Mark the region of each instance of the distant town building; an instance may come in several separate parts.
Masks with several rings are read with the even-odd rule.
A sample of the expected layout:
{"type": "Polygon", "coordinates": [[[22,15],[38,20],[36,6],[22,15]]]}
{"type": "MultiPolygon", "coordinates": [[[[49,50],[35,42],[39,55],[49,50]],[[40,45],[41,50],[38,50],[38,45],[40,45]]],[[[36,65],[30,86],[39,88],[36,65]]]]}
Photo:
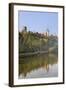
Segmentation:
{"type": "Polygon", "coordinates": [[[49,33],[48,32],[44,32],[43,35],[45,36],[49,36],[49,33]]]}

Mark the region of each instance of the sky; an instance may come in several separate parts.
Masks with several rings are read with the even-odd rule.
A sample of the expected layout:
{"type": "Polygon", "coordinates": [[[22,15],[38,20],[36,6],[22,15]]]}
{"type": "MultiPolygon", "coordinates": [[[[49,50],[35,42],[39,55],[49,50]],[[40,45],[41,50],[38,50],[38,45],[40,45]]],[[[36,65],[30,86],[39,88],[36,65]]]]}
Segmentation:
{"type": "Polygon", "coordinates": [[[18,28],[20,32],[22,30],[23,26],[27,26],[28,31],[37,32],[42,33],[47,31],[47,28],[49,30],[49,34],[52,34],[57,35],[58,33],[58,13],[56,12],[42,12],[28,11],[19,11],[18,14],[18,28]]]}

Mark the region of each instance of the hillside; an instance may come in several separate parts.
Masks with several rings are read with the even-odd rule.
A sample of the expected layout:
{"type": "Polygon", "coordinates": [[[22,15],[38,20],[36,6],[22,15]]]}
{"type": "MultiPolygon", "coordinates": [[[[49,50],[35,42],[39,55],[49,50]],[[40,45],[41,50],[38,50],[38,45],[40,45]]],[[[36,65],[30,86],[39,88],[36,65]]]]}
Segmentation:
{"type": "MultiPolygon", "coordinates": [[[[20,53],[36,52],[36,51],[48,51],[50,47],[51,48],[51,47],[56,47],[56,50],[58,46],[58,41],[56,37],[53,36],[45,36],[37,32],[36,33],[34,33],[30,31],[27,32],[27,31],[22,31],[22,32],[19,32],[19,51],[20,53]]],[[[55,49],[55,48],[54,48],[55,49]]],[[[57,51],[57,50],[56,51],[57,51]]]]}

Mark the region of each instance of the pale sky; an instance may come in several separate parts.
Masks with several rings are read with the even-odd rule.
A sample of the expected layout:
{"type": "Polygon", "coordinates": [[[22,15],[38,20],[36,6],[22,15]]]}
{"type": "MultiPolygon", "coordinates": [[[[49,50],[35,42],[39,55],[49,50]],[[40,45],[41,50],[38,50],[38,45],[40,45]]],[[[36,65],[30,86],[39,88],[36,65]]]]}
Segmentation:
{"type": "Polygon", "coordinates": [[[34,32],[38,32],[41,33],[46,32],[47,28],[49,29],[50,34],[56,34],[57,36],[58,32],[58,13],[54,12],[36,12],[32,11],[34,12],[30,11],[19,11],[18,14],[18,29],[20,30],[24,27],[22,26],[27,26],[28,30],[29,32],[29,30],[34,32]]]}

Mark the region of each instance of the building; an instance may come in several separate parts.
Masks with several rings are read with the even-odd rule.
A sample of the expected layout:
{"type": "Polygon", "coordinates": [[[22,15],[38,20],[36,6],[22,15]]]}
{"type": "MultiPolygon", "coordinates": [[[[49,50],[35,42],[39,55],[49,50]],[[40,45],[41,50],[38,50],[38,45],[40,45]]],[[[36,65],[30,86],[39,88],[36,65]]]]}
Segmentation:
{"type": "Polygon", "coordinates": [[[49,36],[49,33],[48,32],[44,32],[43,35],[45,36],[49,36]]]}

